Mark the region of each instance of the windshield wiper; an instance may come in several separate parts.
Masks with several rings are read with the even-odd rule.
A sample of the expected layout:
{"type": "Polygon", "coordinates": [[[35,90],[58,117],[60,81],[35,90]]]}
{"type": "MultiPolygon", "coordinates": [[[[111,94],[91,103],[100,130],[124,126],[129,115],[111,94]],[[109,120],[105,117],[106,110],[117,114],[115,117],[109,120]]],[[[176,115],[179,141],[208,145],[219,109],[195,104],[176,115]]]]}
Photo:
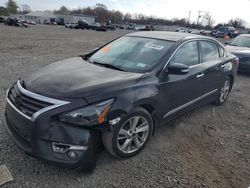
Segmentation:
{"type": "Polygon", "coordinates": [[[127,71],[121,68],[111,64],[104,63],[100,63],[95,61],[90,61],[90,60],[88,61],[94,64],[95,64],[109,68],[116,70],[127,72],[127,71]]]}

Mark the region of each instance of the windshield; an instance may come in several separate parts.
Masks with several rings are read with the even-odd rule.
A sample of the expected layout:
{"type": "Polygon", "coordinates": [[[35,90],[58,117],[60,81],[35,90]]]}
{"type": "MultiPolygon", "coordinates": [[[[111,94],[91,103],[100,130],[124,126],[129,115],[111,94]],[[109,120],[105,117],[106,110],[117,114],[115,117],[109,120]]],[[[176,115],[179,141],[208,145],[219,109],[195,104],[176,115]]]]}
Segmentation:
{"type": "Polygon", "coordinates": [[[169,49],[175,42],[162,40],[148,38],[134,37],[123,37],[116,40],[105,46],[92,55],[89,59],[90,62],[101,64],[110,65],[106,67],[116,67],[122,70],[130,72],[146,72],[150,70],[157,64],[158,64],[169,49]]]}
{"type": "Polygon", "coordinates": [[[231,45],[239,46],[244,47],[250,47],[250,35],[249,37],[247,36],[239,36],[237,37],[233,40],[232,41],[230,44],[231,45]]]}

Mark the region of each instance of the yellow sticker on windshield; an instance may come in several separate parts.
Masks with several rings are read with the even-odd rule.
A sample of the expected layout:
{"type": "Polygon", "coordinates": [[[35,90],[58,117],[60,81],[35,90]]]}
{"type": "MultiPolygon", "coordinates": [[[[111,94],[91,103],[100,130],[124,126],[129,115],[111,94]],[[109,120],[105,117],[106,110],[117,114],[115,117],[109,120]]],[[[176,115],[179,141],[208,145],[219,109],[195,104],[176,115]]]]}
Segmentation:
{"type": "Polygon", "coordinates": [[[100,51],[104,53],[106,53],[113,47],[109,45],[106,46],[102,48],[101,49],[100,51]]]}

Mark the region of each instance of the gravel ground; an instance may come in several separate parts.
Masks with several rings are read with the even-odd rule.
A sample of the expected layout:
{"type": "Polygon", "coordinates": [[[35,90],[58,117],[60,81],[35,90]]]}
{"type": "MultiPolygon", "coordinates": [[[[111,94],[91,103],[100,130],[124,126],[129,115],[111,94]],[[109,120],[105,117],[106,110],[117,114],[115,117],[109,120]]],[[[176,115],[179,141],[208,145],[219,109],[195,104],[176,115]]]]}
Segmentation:
{"type": "Polygon", "coordinates": [[[7,134],[2,121],[4,109],[6,88],[19,77],[25,77],[41,67],[58,60],[75,56],[91,50],[125,33],[127,31],[98,32],[92,31],[72,30],[57,26],[34,26],[27,29],[11,27],[0,25],[0,145],[0,165],[6,163],[15,180],[2,187],[120,187],[224,187],[247,188],[250,184],[250,80],[250,76],[244,75],[239,75],[234,88],[228,100],[225,105],[218,107],[211,105],[204,106],[166,124],[160,125],[146,148],[138,155],[128,160],[118,160],[113,158],[105,151],[101,151],[99,155],[96,170],[91,174],[80,173],[76,171],[54,167],[39,161],[23,153],[14,143],[7,134]]]}

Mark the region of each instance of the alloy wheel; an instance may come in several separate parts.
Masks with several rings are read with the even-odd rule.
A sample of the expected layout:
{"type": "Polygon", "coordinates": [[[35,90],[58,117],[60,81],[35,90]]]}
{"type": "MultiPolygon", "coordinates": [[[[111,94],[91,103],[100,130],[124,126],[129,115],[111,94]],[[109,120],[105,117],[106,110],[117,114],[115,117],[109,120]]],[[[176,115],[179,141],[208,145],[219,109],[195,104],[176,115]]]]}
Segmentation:
{"type": "Polygon", "coordinates": [[[150,130],[148,121],[143,117],[141,116],[133,116],[124,123],[121,127],[118,134],[117,141],[117,145],[119,150],[123,153],[129,154],[137,151],[143,146],[147,139],[149,135],[149,132],[150,130]]]}
{"type": "Polygon", "coordinates": [[[223,87],[221,88],[220,95],[220,102],[223,103],[226,99],[229,93],[230,89],[230,81],[228,80],[226,80],[223,87]]]}

